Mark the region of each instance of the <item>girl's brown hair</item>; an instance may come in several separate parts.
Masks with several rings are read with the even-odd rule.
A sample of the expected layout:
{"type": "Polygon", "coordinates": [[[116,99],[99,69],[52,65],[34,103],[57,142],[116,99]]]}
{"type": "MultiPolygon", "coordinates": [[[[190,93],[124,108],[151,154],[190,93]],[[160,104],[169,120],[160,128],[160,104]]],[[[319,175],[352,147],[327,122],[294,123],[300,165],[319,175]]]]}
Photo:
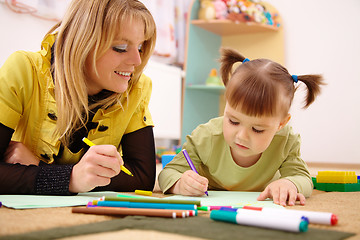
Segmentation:
{"type": "Polygon", "coordinates": [[[277,114],[287,114],[291,106],[294,94],[297,89],[293,81],[301,81],[307,86],[307,95],[304,104],[304,108],[307,108],[315,99],[320,92],[320,86],[325,84],[324,83],[321,75],[301,75],[294,77],[290,75],[287,69],[281,65],[268,59],[256,59],[242,63],[245,57],[233,49],[222,48],[220,61],[221,65],[220,70],[223,82],[226,87],[225,96],[227,102],[235,109],[239,107],[246,114],[252,116],[273,116],[277,114]],[[235,63],[242,62],[232,73],[232,71],[235,63]]]}
{"type": "Polygon", "coordinates": [[[54,64],[53,67],[55,82],[55,96],[57,107],[58,116],[56,133],[58,134],[62,142],[67,146],[71,135],[75,131],[85,125],[89,118],[88,111],[98,106],[105,108],[117,103],[121,103],[127,96],[132,87],[139,79],[145,66],[154,50],[156,38],[156,28],[154,20],[151,14],[145,6],[140,2],[136,0],[73,0],[61,23],[54,26],[49,33],[59,28],[55,44],[54,64]],[[111,46],[118,35],[122,26],[127,21],[139,21],[143,23],[145,28],[144,31],[145,40],[142,46],[140,56],[142,61],[140,65],[136,67],[126,92],[122,94],[114,93],[102,100],[90,106],[89,107],[86,80],[85,60],[91,56],[93,60],[92,65],[95,70],[96,60],[102,56],[111,46]]]}

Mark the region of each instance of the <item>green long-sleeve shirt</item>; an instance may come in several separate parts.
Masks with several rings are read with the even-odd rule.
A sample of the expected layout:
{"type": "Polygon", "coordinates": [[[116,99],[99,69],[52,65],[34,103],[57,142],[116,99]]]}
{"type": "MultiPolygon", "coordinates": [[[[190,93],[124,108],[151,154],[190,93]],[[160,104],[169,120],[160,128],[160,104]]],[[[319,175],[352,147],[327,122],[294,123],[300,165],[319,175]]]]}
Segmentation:
{"type": "MultiPolygon", "coordinates": [[[[296,185],[298,192],[303,194],[308,198],[311,194],[313,186],[310,175],[305,162],[300,157],[300,138],[299,134],[294,134],[290,126],[286,126],[275,135],[270,145],[262,154],[259,160],[253,165],[249,167],[242,167],[236,164],[232,158],[229,145],[224,140],[222,127],[223,117],[211,119],[208,123],[200,125],[193,131],[191,135],[187,136],[187,140],[183,147],[187,150],[191,159],[200,175],[206,177],[209,181],[209,190],[257,191],[263,191],[268,184],[273,180],[281,178],[285,178],[291,181],[296,185]]],[[[175,184],[184,172],[190,169],[189,166],[181,151],[159,174],[159,184],[161,189],[164,193],[175,184]]]]}

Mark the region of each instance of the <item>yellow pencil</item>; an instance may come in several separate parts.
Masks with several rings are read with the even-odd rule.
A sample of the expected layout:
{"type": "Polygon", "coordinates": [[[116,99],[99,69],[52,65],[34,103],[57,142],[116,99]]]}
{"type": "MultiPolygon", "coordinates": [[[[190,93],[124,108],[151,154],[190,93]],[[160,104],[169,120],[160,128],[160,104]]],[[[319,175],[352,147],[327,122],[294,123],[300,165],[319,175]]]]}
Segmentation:
{"type": "MultiPolygon", "coordinates": [[[[92,147],[90,146],[95,146],[95,144],[85,137],[82,139],[84,143],[85,143],[89,146],[92,147]]],[[[122,165],[121,166],[121,170],[125,172],[127,174],[131,176],[133,176],[133,175],[127,168],[122,165]]]]}

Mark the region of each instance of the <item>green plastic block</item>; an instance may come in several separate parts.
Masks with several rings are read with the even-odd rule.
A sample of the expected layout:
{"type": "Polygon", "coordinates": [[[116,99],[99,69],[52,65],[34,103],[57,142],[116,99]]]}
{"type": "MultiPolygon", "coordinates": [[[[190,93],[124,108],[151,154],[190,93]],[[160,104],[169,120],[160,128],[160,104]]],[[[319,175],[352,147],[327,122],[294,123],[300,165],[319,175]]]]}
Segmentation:
{"type": "Polygon", "coordinates": [[[317,183],[316,178],[314,177],[312,177],[313,184],[315,189],[323,191],[332,192],[355,192],[360,191],[360,181],[358,178],[357,183],[317,183]]]}

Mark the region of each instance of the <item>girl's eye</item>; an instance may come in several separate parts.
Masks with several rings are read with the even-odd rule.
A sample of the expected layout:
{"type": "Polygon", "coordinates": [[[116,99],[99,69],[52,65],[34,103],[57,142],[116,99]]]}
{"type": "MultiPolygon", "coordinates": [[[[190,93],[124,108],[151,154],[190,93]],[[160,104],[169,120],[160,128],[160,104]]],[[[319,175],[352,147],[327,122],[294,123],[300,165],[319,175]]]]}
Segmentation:
{"type": "Polygon", "coordinates": [[[263,130],[259,130],[253,127],[252,126],[252,130],[256,133],[262,133],[265,131],[263,130]]]}
{"type": "Polygon", "coordinates": [[[231,121],[233,120],[229,119],[230,124],[233,125],[238,125],[239,123],[240,122],[231,121]]]}
{"type": "Polygon", "coordinates": [[[117,52],[122,53],[127,52],[127,47],[129,46],[125,45],[120,45],[112,47],[113,50],[117,52]]]}

